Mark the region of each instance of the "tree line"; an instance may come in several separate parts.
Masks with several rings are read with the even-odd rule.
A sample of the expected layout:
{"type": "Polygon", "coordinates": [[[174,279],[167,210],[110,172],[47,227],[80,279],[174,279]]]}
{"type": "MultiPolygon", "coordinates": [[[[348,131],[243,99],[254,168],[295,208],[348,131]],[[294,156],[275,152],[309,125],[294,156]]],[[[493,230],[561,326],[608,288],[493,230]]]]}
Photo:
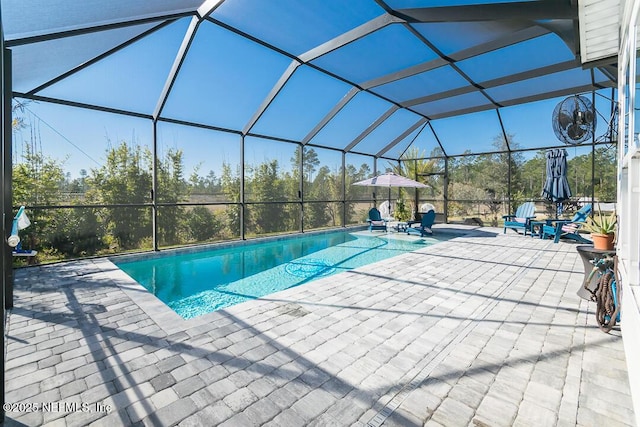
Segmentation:
{"type": "MultiPolygon", "coordinates": [[[[13,200],[15,206],[25,205],[34,225],[21,233],[26,245],[50,258],[69,258],[152,248],[153,212],[151,208],[153,181],[153,155],[149,149],[133,142],[122,141],[117,145],[106,149],[104,165],[80,172],[80,177],[72,180],[64,168],[64,161],[46,156],[27,145],[20,159],[13,166],[13,200]]],[[[298,146],[292,156],[288,167],[275,160],[245,166],[245,202],[244,221],[247,236],[298,231],[302,220],[305,230],[343,225],[343,210],[348,224],[365,222],[367,209],[357,208],[359,200],[369,205],[373,189],[350,185],[373,175],[369,164],[333,168],[321,164],[314,148],[298,146]],[[300,203],[301,189],[304,195],[304,209],[300,203]]],[[[224,163],[218,176],[213,170],[203,177],[196,171],[186,177],[183,151],[171,148],[156,161],[157,181],[157,238],[162,247],[238,238],[240,231],[241,212],[240,205],[241,172],[239,167],[224,163]],[[196,196],[208,195],[211,203],[193,204],[196,196]]],[[[507,146],[498,136],[493,143],[497,153],[449,158],[449,216],[464,216],[481,204],[496,222],[509,194],[514,202],[539,199],[544,180],[545,154],[543,149],[526,161],[521,152],[498,152],[507,146]],[[507,177],[511,168],[511,188],[507,177]]],[[[591,183],[591,153],[570,158],[568,175],[574,195],[590,195],[592,187],[598,200],[616,200],[616,150],[601,146],[595,149],[596,177],[591,183]]],[[[444,161],[437,150],[430,153],[430,159],[416,148],[406,152],[399,163],[389,162],[388,168],[427,184],[429,188],[420,190],[420,199],[442,200],[444,196],[444,161]]],[[[396,206],[397,214],[409,217],[417,203],[408,191],[401,191],[396,206]]],[[[518,146],[513,140],[509,147],[518,146]]]]}
{"type": "MultiPolygon", "coordinates": [[[[492,142],[494,153],[474,155],[469,149],[463,155],[449,158],[447,167],[448,179],[448,218],[462,218],[475,215],[479,211],[483,212],[493,225],[497,225],[502,215],[507,213],[508,202],[516,206],[525,201],[542,201],[541,193],[546,179],[546,150],[539,150],[531,157],[527,159],[522,151],[513,151],[509,154],[508,149],[519,150],[520,146],[514,135],[508,134],[508,147],[503,136],[496,136],[492,142]]],[[[617,172],[616,150],[615,146],[597,145],[592,154],[590,146],[587,154],[572,153],[572,148],[567,146],[568,164],[567,177],[572,193],[572,199],[585,198],[589,199],[593,192],[595,199],[604,202],[616,201],[617,193],[617,172]],[[592,181],[592,156],[595,162],[595,175],[592,181]]],[[[423,198],[443,201],[444,175],[445,164],[442,151],[435,148],[429,155],[414,148],[405,153],[404,157],[411,160],[401,161],[397,169],[398,173],[411,177],[417,177],[430,187],[420,192],[423,198]]],[[[547,203],[548,213],[554,212],[553,204],[547,203]]]]}
{"type": "MultiPolygon", "coordinates": [[[[153,157],[149,148],[122,140],[119,145],[106,149],[104,165],[93,169],[80,171],[80,177],[72,180],[64,168],[64,162],[44,155],[27,146],[13,170],[13,206],[25,205],[33,225],[20,233],[27,246],[42,253],[45,258],[69,258],[152,248],[153,217],[151,208],[153,181],[153,157]]],[[[351,222],[360,222],[365,218],[356,219],[355,202],[343,202],[342,170],[332,170],[326,165],[320,166],[315,149],[298,147],[291,161],[291,168],[282,167],[276,159],[245,167],[245,225],[248,235],[259,235],[298,230],[302,219],[307,229],[342,225],[343,208],[351,222]],[[302,188],[308,201],[302,211],[298,200],[302,172],[302,188]],[[299,158],[303,159],[303,169],[298,168],[299,158]]],[[[156,161],[157,181],[157,219],[158,241],[162,247],[238,238],[240,228],[240,169],[224,162],[220,177],[212,171],[203,178],[195,172],[189,177],[185,176],[183,151],[171,149],[156,161]],[[213,195],[216,203],[193,205],[193,195],[213,195]]],[[[364,179],[372,174],[369,165],[363,164],[358,169],[352,165],[346,166],[345,175],[348,183],[364,179]]],[[[347,187],[345,197],[349,199],[363,198],[362,189],[347,187]]]]}

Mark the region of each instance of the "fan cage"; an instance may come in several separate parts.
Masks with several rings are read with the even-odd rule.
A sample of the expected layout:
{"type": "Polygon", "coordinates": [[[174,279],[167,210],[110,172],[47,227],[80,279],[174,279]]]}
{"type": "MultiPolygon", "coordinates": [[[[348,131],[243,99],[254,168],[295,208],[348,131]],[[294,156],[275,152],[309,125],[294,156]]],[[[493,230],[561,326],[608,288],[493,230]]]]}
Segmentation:
{"type": "Polygon", "coordinates": [[[597,118],[594,110],[593,105],[589,99],[583,96],[577,95],[566,98],[558,103],[553,112],[552,119],[553,130],[557,138],[564,143],[571,145],[578,145],[593,138],[597,122],[597,118]]]}

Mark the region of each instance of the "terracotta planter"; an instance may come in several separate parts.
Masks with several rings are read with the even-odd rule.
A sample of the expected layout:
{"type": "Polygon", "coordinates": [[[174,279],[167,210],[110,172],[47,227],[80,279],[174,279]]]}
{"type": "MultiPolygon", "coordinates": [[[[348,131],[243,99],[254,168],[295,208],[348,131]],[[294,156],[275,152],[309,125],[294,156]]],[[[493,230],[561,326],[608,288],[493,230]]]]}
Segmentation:
{"type": "Polygon", "coordinates": [[[594,249],[605,250],[614,250],[614,242],[615,234],[612,233],[608,234],[604,234],[592,233],[591,235],[594,245],[594,249]]]}

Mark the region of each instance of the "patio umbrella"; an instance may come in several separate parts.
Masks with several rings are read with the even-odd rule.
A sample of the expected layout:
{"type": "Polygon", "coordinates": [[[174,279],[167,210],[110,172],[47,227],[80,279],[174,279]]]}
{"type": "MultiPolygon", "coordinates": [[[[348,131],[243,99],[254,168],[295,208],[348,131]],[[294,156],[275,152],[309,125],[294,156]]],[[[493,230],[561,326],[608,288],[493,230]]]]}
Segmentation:
{"type": "Polygon", "coordinates": [[[556,204],[556,219],[562,211],[562,202],[571,198],[571,192],[567,178],[567,153],[565,149],[552,149],[546,151],[546,180],[542,192],[542,196],[546,199],[556,204]]]}
{"type": "Polygon", "coordinates": [[[391,187],[418,188],[423,188],[428,186],[426,185],[406,177],[390,172],[357,182],[352,185],[378,187],[388,187],[388,196],[389,206],[391,206],[390,199],[391,201],[391,187]]]}

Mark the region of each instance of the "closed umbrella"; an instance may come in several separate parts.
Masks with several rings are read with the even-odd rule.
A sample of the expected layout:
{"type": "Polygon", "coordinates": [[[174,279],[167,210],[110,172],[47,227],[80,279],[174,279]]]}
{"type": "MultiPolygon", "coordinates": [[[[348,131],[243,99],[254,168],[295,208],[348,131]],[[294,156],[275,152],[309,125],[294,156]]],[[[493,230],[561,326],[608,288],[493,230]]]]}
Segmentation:
{"type": "Polygon", "coordinates": [[[359,182],[353,183],[353,185],[379,187],[388,187],[388,197],[389,205],[390,207],[391,193],[391,187],[418,188],[423,188],[428,186],[426,185],[406,177],[396,174],[392,172],[388,172],[359,182]]]}
{"type": "Polygon", "coordinates": [[[571,192],[567,178],[567,153],[565,149],[552,149],[546,151],[546,178],[542,193],[543,198],[556,204],[556,218],[562,213],[562,202],[571,198],[571,192]]]}

